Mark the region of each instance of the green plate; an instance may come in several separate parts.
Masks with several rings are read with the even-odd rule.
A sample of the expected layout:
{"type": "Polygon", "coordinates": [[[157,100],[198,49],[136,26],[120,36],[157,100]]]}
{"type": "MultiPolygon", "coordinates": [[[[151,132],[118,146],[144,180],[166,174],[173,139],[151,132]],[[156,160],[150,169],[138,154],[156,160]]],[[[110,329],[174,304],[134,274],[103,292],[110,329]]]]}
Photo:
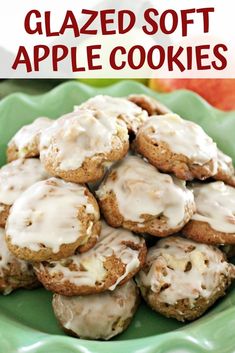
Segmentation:
{"type": "MultiPolygon", "coordinates": [[[[43,289],[31,291],[19,290],[6,297],[0,296],[0,353],[7,353],[135,353],[200,353],[204,352],[223,353],[230,353],[235,352],[235,337],[234,333],[235,317],[235,285],[225,298],[221,300],[203,317],[191,324],[182,324],[152,312],[149,308],[142,304],[129,328],[122,334],[113,340],[108,342],[82,340],[65,336],[54,317],[51,306],[51,294],[43,289]]],[[[123,96],[133,93],[145,93],[157,98],[183,117],[198,123],[212,136],[221,148],[235,159],[235,112],[224,113],[214,109],[198,96],[188,91],[179,91],[169,94],[157,94],[140,84],[126,81],[104,88],[92,88],[80,83],[72,81],[61,85],[46,94],[34,97],[23,94],[13,94],[0,102],[0,164],[4,163],[6,145],[11,136],[23,125],[32,121],[39,116],[57,117],[72,110],[74,105],[78,104],[92,96],[99,94],[107,94],[115,96],[123,96]]]]}

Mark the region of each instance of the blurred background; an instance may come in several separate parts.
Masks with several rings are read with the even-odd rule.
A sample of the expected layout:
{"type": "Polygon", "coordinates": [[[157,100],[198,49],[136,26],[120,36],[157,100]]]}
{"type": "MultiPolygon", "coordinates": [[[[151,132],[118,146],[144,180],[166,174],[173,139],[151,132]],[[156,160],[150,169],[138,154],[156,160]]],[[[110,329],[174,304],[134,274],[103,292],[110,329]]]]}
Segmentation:
{"type": "MultiPolygon", "coordinates": [[[[158,78],[146,79],[134,79],[137,81],[145,85],[158,92],[170,92],[179,89],[188,89],[200,95],[209,103],[218,109],[225,111],[235,110],[235,79],[162,79],[158,78]]],[[[21,92],[33,95],[43,94],[60,84],[68,80],[56,79],[10,79],[8,80],[0,80],[0,99],[1,99],[12,93],[21,92]]],[[[98,87],[111,85],[121,80],[119,79],[79,79],[78,81],[85,83],[89,85],[98,87]]]]}

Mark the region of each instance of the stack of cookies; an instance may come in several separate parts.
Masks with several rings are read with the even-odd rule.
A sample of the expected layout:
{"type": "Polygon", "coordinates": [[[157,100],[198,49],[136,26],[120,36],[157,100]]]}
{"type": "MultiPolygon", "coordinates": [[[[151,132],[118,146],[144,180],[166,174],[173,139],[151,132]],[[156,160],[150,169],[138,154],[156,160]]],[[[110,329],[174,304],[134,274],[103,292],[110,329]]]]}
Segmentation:
{"type": "Polygon", "coordinates": [[[235,244],[235,176],[232,160],[221,152],[211,138],[197,124],[184,120],[152,98],[141,95],[133,95],[127,98],[117,98],[106,96],[96,96],[76,107],[73,112],[53,121],[46,118],[38,118],[30,125],[23,127],[8,144],[8,164],[0,169],[0,256],[0,290],[6,294],[19,287],[29,288],[34,287],[40,282],[45,288],[53,292],[53,307],[56,317],[68,333],[84,338],[107,340],[120,333],[129,325],[140,301],[140,293],[152,309],[166,316],[182,321],[195,319],[202,315],[217,299],[223,295],[235,277],[235,267],[227,261],[225,253],[220,250],[219,246],[235,244]]]}

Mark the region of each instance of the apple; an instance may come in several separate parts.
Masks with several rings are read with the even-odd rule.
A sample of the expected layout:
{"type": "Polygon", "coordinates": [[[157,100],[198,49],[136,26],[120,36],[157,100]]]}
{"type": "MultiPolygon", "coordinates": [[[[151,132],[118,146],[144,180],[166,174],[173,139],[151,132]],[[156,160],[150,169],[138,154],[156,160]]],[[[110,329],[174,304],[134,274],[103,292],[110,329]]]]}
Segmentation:
{"type": "Polygon", "coordinates": [[[161,92],[171,92],[178,89],[187,89],[195,92],[201,96],[206,100],[212,105],[217,108],[222,110],[227,111],[235,110],[235,79],[161,79],[153,78],[149,80],[149,86],[154,90],[161,92]]]}

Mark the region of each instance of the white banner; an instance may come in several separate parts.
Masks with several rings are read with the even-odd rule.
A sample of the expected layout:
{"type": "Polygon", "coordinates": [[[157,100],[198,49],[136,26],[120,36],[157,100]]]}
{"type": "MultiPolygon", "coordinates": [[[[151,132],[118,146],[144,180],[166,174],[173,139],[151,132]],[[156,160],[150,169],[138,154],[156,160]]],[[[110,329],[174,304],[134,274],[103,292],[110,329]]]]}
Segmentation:
{"type": "Polygon", "coordinates": [[[233,37],[235,32],[235,2],[230,0],[140,0],[136,1],[126,0],[49,0],[8,0],[0,3],[0,78],[71,78],[75,77],[84,78],[149,78],[153,77],[168,78],[235,78],[235,41],[233,37]]]}

